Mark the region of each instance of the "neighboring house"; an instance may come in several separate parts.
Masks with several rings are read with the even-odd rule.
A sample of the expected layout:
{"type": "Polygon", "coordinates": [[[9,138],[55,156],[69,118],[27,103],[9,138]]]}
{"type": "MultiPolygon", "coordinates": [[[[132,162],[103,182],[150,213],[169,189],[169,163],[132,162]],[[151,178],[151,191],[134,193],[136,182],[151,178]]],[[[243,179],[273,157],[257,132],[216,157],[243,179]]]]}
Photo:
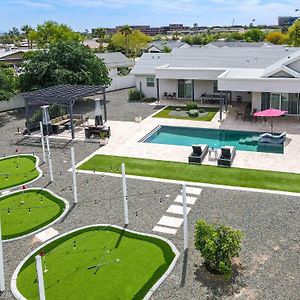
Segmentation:
{"type": "Polygon", "coordinates": [[[126,57],[125,55],[120,52],[108,52],[104,53],[96,53],[96,57],[103,59],[103,60],[109,71],[109,76],[114,76],[121,75],[120,72],[126,68],[130,71],[133,67],[135,63],[135,62],[126,57]]]}
{"type": "Polygon", "coordinates": [[[268,47],[256,48],[242,48],[206,48],[176,49],[168,54],[144,54],[136,64],[131,73],[135,76],[137,88],[142,90],[146,97],[155,97],[161,100],[166,94],[175,95],[177,99],[203,100],[210,95],[225,102],[232,101],[250,102],[253,110],[260,110],[270,108],[275,108],[287,110],[289,114],[300,114],[300,48],[268,47]]]}
{"type": "MultiPolygon", "coordinates": [[[[98,39],[96,38],[92,38],[94,39],[90,39],[83,41],[83,45],[84,45],[90,48],[91,49],[98,49],[100,45],[97,41],[98,39]]],[[[103,42],[102,44],[103,48],[107,48],[108,47],[108,43],[107,42],[103,42]]]]}
{"type": "Polygon", "coordinates": [[[109,72],[109,76],[112,80],[110,87],[109,86],[108,91],[118,90],[121,89],[133,87],[135,86],[135,80],[134,76],[130,74],[131,69],[135,66],[135,62],[129,59],[123,54],[120,52],[108,52],[106,53],[96,53],[97,57],[103,60],[109,72]]]}
{"type": "Polygon", "coordinates": [[[149,44],[148,47],[145,52],[152,53],[160,53],[164,52],[164,49],[167,48],[171,50],[175,49],[176,48],[182,48],[182,49],[191,47],[190,45],[184,42],[176,41],[157,41],[149,44]]]}
{"type": "Polygon", "coordinates": [[[279,47],[269,42],[255,42],[237,41],[214,41],[216,42],[212,42],[202,47],[211,48],[215,48],[242,47],[247,47],[245,48],[254,47],[258,47],[256,48],[265,47],[279,47]]]}
{"type": "Polygon", "coordinates": [[[18,66],[22,64],[23,60],[23,54],[29,51],[33,51],[30,49],[12,49],[14,50],[5,51],[5,50],[0,52],[0,62],[18,66]]]}

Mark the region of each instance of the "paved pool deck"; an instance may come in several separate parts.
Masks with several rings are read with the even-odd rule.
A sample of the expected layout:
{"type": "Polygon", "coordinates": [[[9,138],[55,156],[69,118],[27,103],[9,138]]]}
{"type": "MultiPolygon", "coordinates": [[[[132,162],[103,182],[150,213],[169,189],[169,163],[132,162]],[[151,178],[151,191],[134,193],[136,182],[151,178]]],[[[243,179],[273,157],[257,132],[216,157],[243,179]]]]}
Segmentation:
{"type": "MultiPolygon", "coordinates": [[[[185,146],[164,145],[138,142],[155,128],[160,125],[206,128],[252,131],[270,132],[270,123],[260,121],[254,122],[244,121],[240,119],[236,119],[235,107],[230,107],[228,113],[223,115],[223,120],[219,122],[219,113],[217,113],[211,122],[160,118],[156,118],[149,116],[140,123],[115,121],[109,121],[108,124],[111,128],[111,137],[108,144],[102,147],[84,160],[85,161],[96,154],[110,155],[131,157],[160,160],[182,162],[186,162],[191,151],[191,147],[185,146]]],[[[277,154],[243,151],[237,151],[232,167],[278,171],[296,173],[300,173],[300,160],[298,159],[300,150],[300,118],[285,117],[274,120],[274,127],[276,132],[287,131],[287,140],[283,154],[277,154]]],[[[216,161],[209,160],[207,155],[202,164],[211,165],[217,165],[216,161]]]]}

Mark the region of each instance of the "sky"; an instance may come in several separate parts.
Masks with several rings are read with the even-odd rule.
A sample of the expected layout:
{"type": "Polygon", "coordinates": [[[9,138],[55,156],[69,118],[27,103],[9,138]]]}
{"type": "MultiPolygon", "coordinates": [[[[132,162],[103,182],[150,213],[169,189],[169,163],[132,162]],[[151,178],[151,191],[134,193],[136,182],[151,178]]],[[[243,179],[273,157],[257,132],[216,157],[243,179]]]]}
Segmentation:
{"type": "Polygon", "coordinates": [[[97,27],[112,27],[125,24],[134,25],[141,25],[162,26],[171,23],[181,23],[192,26],[195,23],[206,26],[217,25],[231,25],[234,19],[234,24],[239,25],[249,25],[252,19],[256,19],[255,24],[277,24],[277,17],[283,15],[300,15],[295,9],[300,8],[300,0],[0,0],[0,31],[3,32],[8,30],[14,26],[18,28],[25,24],[35,26],[42,23],[47,20],[51,20],[70,25],[74,30],[81,31],[97,27]]]}

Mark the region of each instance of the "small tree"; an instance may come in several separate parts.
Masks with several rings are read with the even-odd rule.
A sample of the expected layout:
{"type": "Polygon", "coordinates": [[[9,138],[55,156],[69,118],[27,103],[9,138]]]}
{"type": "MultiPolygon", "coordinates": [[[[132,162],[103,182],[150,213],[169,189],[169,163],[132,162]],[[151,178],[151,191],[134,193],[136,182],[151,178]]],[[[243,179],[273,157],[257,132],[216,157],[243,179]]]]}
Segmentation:
{"type": "Polygon", "coordinates": [[[288,30],[288,35],[291,45],[295,47],[299,47],[300,45],[300,20],[298,19],[288,30]]]}
{"type": "Polygon", "coordinates": [[[242,232],[227,226],[216,224],[209,224],[203,220],[197,220],[195,227],[195,245],[196,249],[200,251],[203,258],[208,269],[214,270],[219,273],[224,275],[226,279],[230,278],[232,274],[232,269],[231,258],[239,256],[240,246],[241,240],[243,236],[242,232]]]}
{"type": "Polygon", "coordinates": [[[7,101],[12,97],[18,92],[18,78],[13,67],[4,64],[0,64],[0,101],[7,101]]]}

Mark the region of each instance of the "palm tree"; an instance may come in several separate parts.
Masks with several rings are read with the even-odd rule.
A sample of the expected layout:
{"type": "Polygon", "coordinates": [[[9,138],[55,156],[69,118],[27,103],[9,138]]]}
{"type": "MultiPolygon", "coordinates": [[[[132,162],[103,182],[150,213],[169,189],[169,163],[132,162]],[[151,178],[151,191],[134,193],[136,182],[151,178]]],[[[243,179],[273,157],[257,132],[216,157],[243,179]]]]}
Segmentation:
{"type": "Polygon", "coordinates": [[[133,31],[131,27],[128,25],[124,25],[119,29],[121,30],[119,30],[121,34],[125,36],[125,47],[126,55],[128,58],[129,46],[129,35],[131,35],[133,31]]]}
{"type": "Polygon", "coordinates": [[[101,48],[102,50],[103,46],[103,40],[105,37],[107,32],[105,28],[96,28],[94,32],[94,34],[98,39],[99,44],[99,48],[101,48]]]}
{"type": "Polygon", "coordinates": [[[300,20],[298,19],[288,30],[288,36],[290,41],[294,47],[299,47],[300,45],[300,20]]]}
{"type": "Polygon", "coordinates": [[[21,31],[25,34],[27,42],[28,47],[31,48],[32,48],[32,42],[31,40],[31,45],[29,45],[29,32],[33,30],[33,28],[29,25],[24,25],[21,27],[21,31]]]}

